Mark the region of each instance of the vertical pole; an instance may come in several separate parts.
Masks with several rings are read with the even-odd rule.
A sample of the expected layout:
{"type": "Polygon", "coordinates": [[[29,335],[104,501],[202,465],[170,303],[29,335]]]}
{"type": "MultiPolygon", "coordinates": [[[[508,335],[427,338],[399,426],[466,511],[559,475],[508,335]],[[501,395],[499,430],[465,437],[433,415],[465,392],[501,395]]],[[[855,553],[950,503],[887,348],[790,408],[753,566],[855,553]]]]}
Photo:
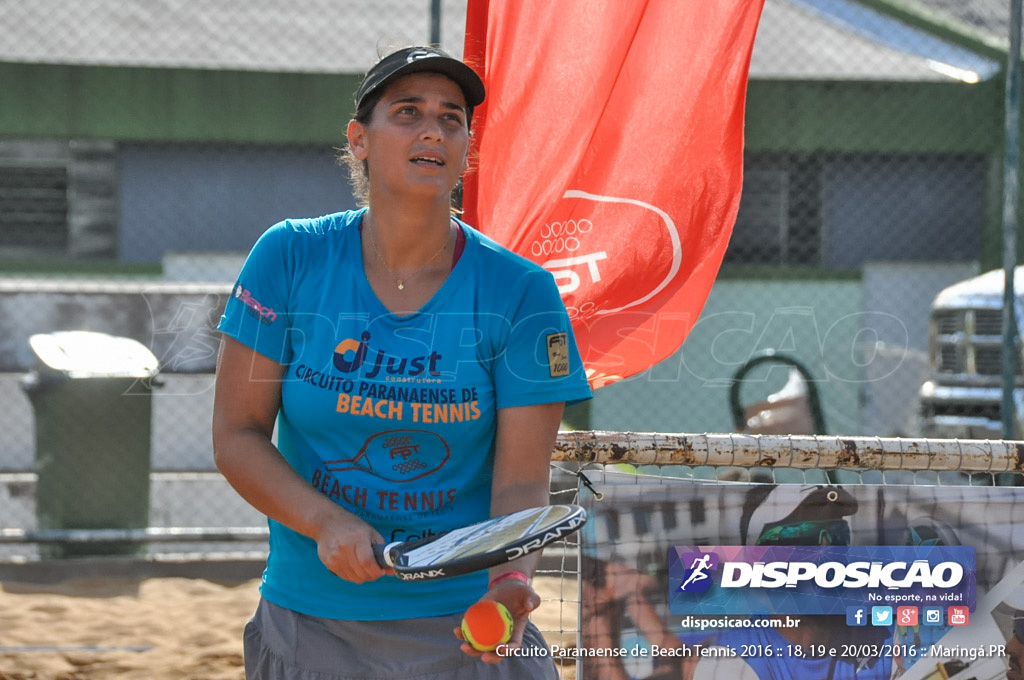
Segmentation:
{"type": "Polygon", "coordinates": [[[430,0],[430,37],[429,44],[437,46],[441,45],[441,0],[430,0]]]}
{"type": "MultiPolygon", "coordinates": [[[[485,80],[485,84],[490,87],[486,62],[487,32],[489,13],[489,0],[469,0],[467,4],[464,49],[464,59],[485,80]]],[[[479,172],[463,173],[462,183],[463,187],[461,206],[463,210],[462,219],[487,234],[487,226],[479,218],[478,206],[479,172]]],[[[472,124],[471,157],[475,157],[486,134],[486,122],[489,101],[485,99],[483,103],[475,109],[472,124]]]]}
{"type": "Polygon", "coordinates": [[[1003,216],[1002,221],[1003,246],[1004,286],[1002,325],[1003,334],[1002,355],[1002,391],[1001,417],[1004,440],[1017,438],[1014,398],[1017,361],[1014,274],[1016,263],[1020,151],[1021,52],[1022,0],[1010,0],[1011,12],[1009,43],[1006,72],[1005,97],[1003,216]]]}

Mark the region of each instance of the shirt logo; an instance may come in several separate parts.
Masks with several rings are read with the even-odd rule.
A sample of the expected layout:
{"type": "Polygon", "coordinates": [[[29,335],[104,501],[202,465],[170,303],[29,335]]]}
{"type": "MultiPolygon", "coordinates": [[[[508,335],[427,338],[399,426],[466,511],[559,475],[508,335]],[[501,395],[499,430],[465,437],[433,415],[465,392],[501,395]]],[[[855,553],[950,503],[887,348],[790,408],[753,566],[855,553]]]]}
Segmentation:
{"type": "Polygon", "coordinates": [[[269,325],[275,321],[277,316],[273,309],[262,304],[252,296],[251,292],[240,284],[236,282],[233,290],[232,295],[243,303],[247,307],[250,314],[260,320],[261,324],[269,325]]]}
{"type": "Polygon", "coordinates": [[[379,375],[388,376],[405,376],[409,377],[428,376],[433,378],[441,374],[438,365],[443,356],[434,350],[423,356],[403,357],[389,355],[385,350],[377,350],[374,354],[370,353],[369,342],[372,335],[364,330],[358,340],[351,338],[344,339],[335,346],[333,357],[334,368],[343,373],[353,373],[359,371],[365,364],[368,368],[364,377],[373,379],[379,375]]]}
{"type": "Polygon", "coordinates": [[[413,481],[431,474],[443,467],[450,457],[450,450],[444,439],[437,434],[424,430],[410,430],[386,430],[369,438],[357,455],[351,458],[324,461],[327,472],[336,473],[356,470],[370,474],[390,482],[401,483],[413,481]]]}
{"type": "Polygon", "coordinates": [[[549,371],[550,377],[554,378],[565,377],[569,375],[569,355],[568,334],[565,332],[548,334],[546,341],[549,371]]]}

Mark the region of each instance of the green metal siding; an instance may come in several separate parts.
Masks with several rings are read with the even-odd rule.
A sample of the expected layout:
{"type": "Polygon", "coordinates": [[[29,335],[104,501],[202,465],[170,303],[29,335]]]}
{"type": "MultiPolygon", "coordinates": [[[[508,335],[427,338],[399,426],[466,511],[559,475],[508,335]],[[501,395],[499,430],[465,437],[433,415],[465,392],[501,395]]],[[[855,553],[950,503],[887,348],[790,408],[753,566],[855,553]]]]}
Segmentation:
{"type": "Polygon", "coordinates": [[[99,138],[126,140],[197,141],[300,144],[309,143],[340,143],[352,108],[352,95],[360,79],[353,75],[273,73],[187,69],[168,69],[0,63],[0,92],[13,94],[0,99],[0,135],[12,137],[99,138]]]}
{"type": "MultiPolygon", "coordinates": [[[[313,74],[0,63],[0,92],[18,94],[4,97],[0,106],[0,135],[14,137],[90,138],[261,143],[338,143],[343,137],[359,75],[313,74]]],[[[894,82],[890,83],[758,81],[750,82],[747,105],[746,145],[749,150],[925,152],[999,151],[1001,129],[992,123],[1001,119],[1001,83],[992,81],[979,84],[894,82]]]]}
{"type": "Polygon", "coordinates": [[[748,89],[745,148],[752,151],[776,151],[805,152],[825,150],[894,153],[920,153],[999,152],[1001,141],[1002,91],[1001,83],[989,81],[974,85],[959,83],[882,82],[828,82],[752,81],[748,89]]]}

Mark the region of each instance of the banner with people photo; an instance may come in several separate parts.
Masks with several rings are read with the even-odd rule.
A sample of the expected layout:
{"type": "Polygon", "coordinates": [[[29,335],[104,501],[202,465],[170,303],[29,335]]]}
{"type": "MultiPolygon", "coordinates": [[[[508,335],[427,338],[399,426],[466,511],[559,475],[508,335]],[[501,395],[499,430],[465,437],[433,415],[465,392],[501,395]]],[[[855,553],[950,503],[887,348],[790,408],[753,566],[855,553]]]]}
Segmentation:
{"type": "Polygon", "coordinates": [[[853,680],[945,680],[1020,679],[1024,653],[1024,489],[998,486],[899,486],[714,482],[611,472],[598,485],[601,501],[584,489],[582,502],[591,515],[581,538],[581,632],[578,646],[550,650],[564,662],[577,660],[579,676],[594,680],[762,680],[773,679],[853,680]]]}

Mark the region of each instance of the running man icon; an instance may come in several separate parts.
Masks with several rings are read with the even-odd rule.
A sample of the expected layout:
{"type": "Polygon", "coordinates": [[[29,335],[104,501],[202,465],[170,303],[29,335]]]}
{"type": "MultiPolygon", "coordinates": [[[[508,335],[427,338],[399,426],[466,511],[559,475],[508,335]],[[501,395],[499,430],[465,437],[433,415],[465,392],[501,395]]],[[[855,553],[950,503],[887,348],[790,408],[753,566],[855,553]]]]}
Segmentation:
{"type": "Polygon", "coordinates": [[[689,558],[692,557],[688,570],[689,574],[685,581],[680,585],[680,590],[685,592],[702,591],[706,591],[710,583],[704,583],[710,579],[709,572],[717,566],[716,556],[710,553],[698,553],[685,556],[689,558]]]}

